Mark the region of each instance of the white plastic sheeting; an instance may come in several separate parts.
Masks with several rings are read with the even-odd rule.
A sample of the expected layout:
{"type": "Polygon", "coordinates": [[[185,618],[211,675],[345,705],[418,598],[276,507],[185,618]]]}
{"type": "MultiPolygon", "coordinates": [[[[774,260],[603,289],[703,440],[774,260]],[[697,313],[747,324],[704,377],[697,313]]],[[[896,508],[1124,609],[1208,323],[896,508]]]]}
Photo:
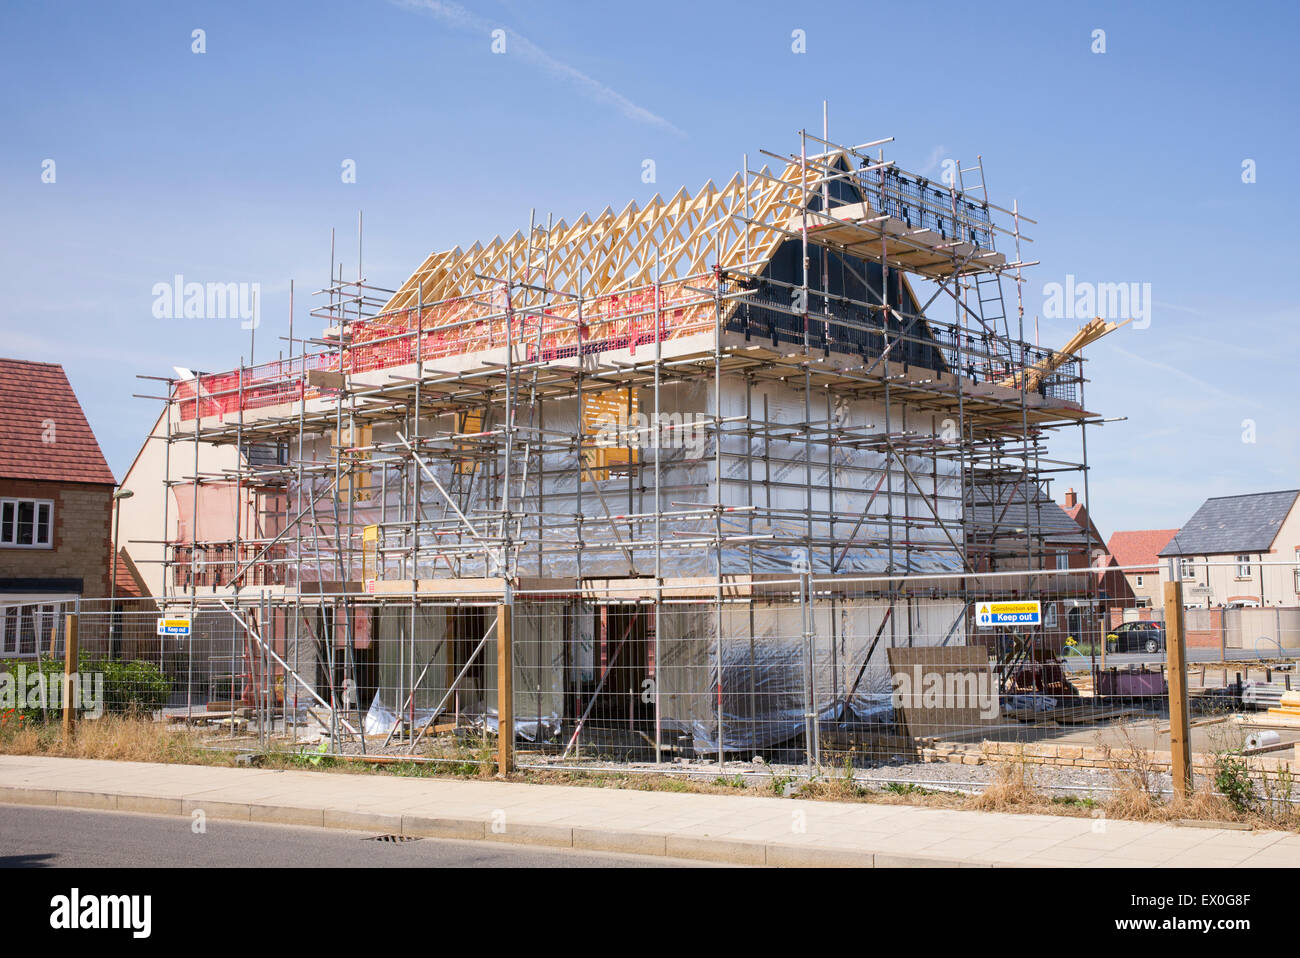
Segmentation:
{"type": "Polygon", "coordinates": [[[891,722],[890,681],[885,651],[892,644],[941,645],[964,632],[957,620],[964,614],[962,602],[930,600],[898,605],[894,622],[884,621],[887,604],[860,600],[834,604],[821,600],[811,607],[807,626],[800,605],[790,603],[743,606],[668,608],[661,613],[658,624],[661,646],[660,701],[664,726],[691,732],[696,750],[717,750],[720,703],[724,751],[760,749],[787,742],[803,734],[809,705],[818,713],[821,724],[891,722]],[[812,630],[813,702],[807,690],[809,644],[804,635],[805,627],[812,630]],[[719,694],[717,661],[721,654],[722,680],[719,694]],[[723,638],[717,642],[719,622],[723,638]]]}
{"type": "MultiPolygon", "coordinates": [[[[889,618],[884,600],[861,598],[831,601],[821,597],[810,605],[807,624],[799,603],[761,602],[715,606],[709,603],[664,606],[656,618],[659,654],[656,673],[661,725],[667,737],[689,736],[696,751],[716,751],[720,707],[723,749],[729,752],[766,749],[799,739],[805,729],[809,644],[803,632],[812,629],[813,706],[821,727],[887,725],[892,722],[887,649],[892,645],[935,646],[963,642],[964,607],[960,601],[925,599],[898,602],[889,618]]],[[[565,692],[586,688],[599,677],[594,646],[594,625],[600,607],[568,601],[529,602],[517,599],[513,621],[516,734],[528,741],[555,741],[565,709],[565,692]]],[[[416,722],[427,721],[447,690],[448,650],[445,641],[447,608],[433,607],[419,609],[414,650],[400,617],[379,617],[379,687],[366,721],[382,733],[391,728],[411,680],[430,664],[416,692],[413,706],[416,722]]],[[[465,687],[459,701],[462,717],[496,730],[496,637],[485,645],[480,687],[465,687]]]]}
{"type": "MultiPolygon", "coordinates": [[[[453,607],[425,605],[417,607],[413,634],[410,623],[410,609],[394,608],[378,615],[378,691],[367,718],[388,731],[402,707],[418,724],[429,719],[446,694],[450,682],[466,663],[463,659],[450,660],[455,653],[448,641],[448,618],[456,613],[453,607]],[[418,683],[411,698],[412,678],[418,683]]],[[[563,700],[565,606],[558,603],[522,603],[517,603],[513,620],[515,712],[517,729],[522,734],[541,723],[543,731],[557,727],[563,700]]],[[[497,702],[498,654],[494,630],[474,661],[482,666],[470,670],[444,708],[444,714],[459,707],[461,716],[491,717],[490,728],[495,731],[497,702]]],[[[463,656],[474,650],[482,635],[458,643],[463,656]]],[[[484,620],[488,627],[495,621],[495,611],[490,608],[484,620]]]]}
{"type": "MultiPolygon", "coordinates": [[[[863,436],[886,431],[885,409],[878,402],[840,401],[827,410],[824,392],[815,395],[808,409],[801,389],[781,383],[754,385],[747,400],[743,381],[727,380],[722,393],[721,416],[744,419],[746,409],[777,424],[770,438],[727,433],[745,428],[741,420],[723,426],[720,491],[717,480],[717,435],[712,428],[665,431],[657,451],[647,436],[637,454],[646,466],[639,480],[614,472],[597,482],[579,469],[577,448],[550,451],[530,462],[518,448],[511,462],[512,538],[520,543],[510,571],[516,574],[550,576],[652,574],[655,567],[654,520],[610,518],[655,512],[653,461],[659,456],[662,521],[661,570],[665,576],[729,574],[791,572],[803,559],[802,542],[835,538],[839,547],[818,546],[806,559],[814,573],[883,572],[890,556],[888,516],[893,516],[894,568],[916,572],[958,569],[960,486],[956,464],[926,456],[903,456],[910,479],[896,460],[884,480],[885,455],[838,438],[827,442],[825,422],[863,436]],[[732,506],[756,506],[754,512],[729,513],[721,521],[722,535],[755,537],[716,549],[711,545],[718,528],[712,515],[672,516],[715,501],[732,506]],[[571,518],[584,516],[581,553],[571,518]],[[814,425],[810,443],[799,426],[807,416],[814,425]],[[936,511],[953,538],[935,527],[936,511]],[[809,521],[807,509],[824,517],[809,521]]],[[[318,477],[289,487],[290,508],[321,494],[307,521],[300,570],[303,581],[362,578],[360,550],[343,548],[349,558],[341,569],[333,547],[335,530],[380,522],[409,522],[413,519],[411,470],[392,459],[386,466],[375,463],[369,486],[350,499],[325,492],[331,478],[318,477]]],[[[365,571],[366,579],[500,575],[502,558],[458,521],[441,490],[421,474],[419,515],[425,520],[446,520],[438,543],[454,548],[438,556],[431,533],[421,532],[422,553],[416,571],[402,564],[396,552],[365,571]]],[[[425,464],[484,538],[502,533],[498,518],[484,516],[500,508],[505,464],[502,456],[479,461],[472,473],[448,443],[422,454],[425,464]]],[[[716,398],[708,385],[678,383],[661,386],[660,412],[678,418],[712,416],[716,398]]],[[[577,400],[550,400],[534,411],[525,404],[516,410],[516,422],[545,429],[551,435],[577,432],[577,400]]],[[[946,424],[897,404],[890,408],[889,430],[922,436],[943,433],[946,424]]],[[[455,429],[448,414],[421,426],[425,436],[455,429]]],[[[391,529],[387,545],[400,551],[410,544],[412,531],[391,529]]],[[[654,407],[652,390],[640,389],[637,409],[652,419],[654,407]]],[[[307,459],[328,460],[332,451],[319,439],[304,453],[307,459]]],[[[395,442],[392,427],[375,427],[373,442],[395,442]]],[[[297,535],[285,539],[290,558],[299,556],[297,535]]],[[[491,411],[481,428],[491,430],[500,411],[491,411]]]]}

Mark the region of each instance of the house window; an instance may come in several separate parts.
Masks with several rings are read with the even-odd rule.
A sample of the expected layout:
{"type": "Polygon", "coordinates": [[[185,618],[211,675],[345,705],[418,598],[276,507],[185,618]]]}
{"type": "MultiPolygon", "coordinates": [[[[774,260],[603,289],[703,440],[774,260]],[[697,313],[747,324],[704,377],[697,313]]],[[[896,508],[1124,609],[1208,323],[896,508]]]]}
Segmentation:
{"type": "Polygon", "coordinates": [[[1144,576],[1140,574],[1136,576],[1136,587],[1144,587],[1144,576]]]}
{"type": "Polygon", "coordinates": [[[1236,567],[1236,577],[1239,579],[1245,579],[1250,578],[1251,572],[1250,555],[1235,555],[1236,567]]]}
{"type": "Polygon", "coordinates": [[[13,655],[17,653],[19,628],[19,608],[15,606],[0,608],[0,654],[13,655]]]}
{"type": "Polygon", "coordinates": [[[1193,559],[1189,558],[1184,558],[1180,560],[1180,574],[1182,579],[1191,579],[1195,577],[1195,564],[1193,559]]]}
{"type": "Polygon", "coordinates": [[[26,548],[42,548],[47,549],[52,547],[52,512],[53,502],[49,500],[21,499],[0,499],[0,546],[26,548]]]}
{"type": "Polygon", "coordinates": [[[1294,588],[1297,593],[1300,594],[1300,547],[1295,548],[1295,557],[1296,563],[1294,571],[1294,588]]]}
{"type": "Polygon", "coordinates": [[[55,621],[56,606],[51,604],[0,606],[0,655],[35,656],[40,648],[47,643],[55,621]]]}
{"type": "Polygon", "coordinates": [[[1056,570],[1065,570],[1069,568],[1069,556],[1067,552],[1063,551],[1058,551],[1056,554],[1056,570]]]}

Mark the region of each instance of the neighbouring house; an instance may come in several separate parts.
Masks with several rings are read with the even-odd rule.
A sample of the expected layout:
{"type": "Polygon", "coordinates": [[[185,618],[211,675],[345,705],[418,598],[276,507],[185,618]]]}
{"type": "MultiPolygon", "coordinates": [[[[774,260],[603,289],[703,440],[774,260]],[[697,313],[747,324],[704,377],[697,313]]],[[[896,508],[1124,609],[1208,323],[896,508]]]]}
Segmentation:
{"type": "Polygon", "coordinates": [[[0,514],[0,656],[34,656],[56,626],[62,607],[81,597],[105,597],[110,589],[111,517],[115,481],[62,366],[56,364],[0,358],[0,514]]]}
{"type": "MultiPolygon", "coordinates": [[[[1176,572],[1184,584],[1184,604],[1206,606],[1293,606],[1300,603],[1300,509],[1297,505],[1300,489],[1209,498],[1158,553],[1161,559],[1175,559],[1176,572]]],[[[1171,574],[1167,561],[1160,568],[1161,579],[1167,582],[1171,574]]]]}
{"type": "MultiPolygon", "coordinates": [[[[1092,598],[1087,600],[1071,600],[1076,607],[1085,602],[1092,604],[1100,612],[1107,616],[1107,628],[1123,618],[1125,611],[1136,607],[1136,597],[1128,580],[1118,568],[1119,564],[1090,516],[1085,504],[1079,500],[1075,490],[1069,487],[1060,506],[1062,512],[1083,532],[1083,544],[1068,551],[1064,561],[1067,568],[1089,568],[1096,580],[1092,598]]],[[[1058,568],[1062,561],[1058,553],[1058,568]]]]}
{"type": "MultiPolygon", "coordinates": [[[[1020,486],[1012,487],[996,499],[981,499],[971,515],[970,527],[975,531],[996,520],[1001,523],[997,547],[1000,557],[996,566],[981,566],[979,570],[1002,571],[1017,569],[1049,570],[1061,574],[1040,577],[1037,592],[1042,609],[1046,645],[1057,650],[1068,635],[1081,642],[1097,637],[1108,624],[1106,609],[1130,603],[1131,594],[1121,576],[1107,565],[1112,565],[1103,539],[1071,488],[1066,494],[1064,504],[1055,502],[1040,485],[1033,485],[1027,500],[1020,486]],[[1035,529],[1035,535],[1026,535],[1026,529],[1035,529]]],[[[983,539],[974,541],[977,546],[985,544],[983,539]]]]}
{"type": "Polygon", "coordinates": [[[1160,608],[1163,600],[1159,553],[1179,530],[1175,529],[1156,529],[1152,530],[1124,530],[1113,533],[1107,544],[1108,549],[1117,564],[1123,568],[1123,574],[1135,599],[1135,605],[1140,608],[1160,608]]]}

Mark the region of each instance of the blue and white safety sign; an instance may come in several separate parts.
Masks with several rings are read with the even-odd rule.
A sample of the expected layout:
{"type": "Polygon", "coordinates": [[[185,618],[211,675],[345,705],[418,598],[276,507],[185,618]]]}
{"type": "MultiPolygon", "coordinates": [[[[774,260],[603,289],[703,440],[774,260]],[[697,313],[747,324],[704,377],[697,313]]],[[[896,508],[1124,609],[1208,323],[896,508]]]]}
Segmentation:
{"type": "Polygon", "coordinates": [[[1002,626],[1032,626],[1041,624],[1041,607],[1039,601],[992,601],[976,602],[976,625],[981,628],[992,628],[1002,626]]]}

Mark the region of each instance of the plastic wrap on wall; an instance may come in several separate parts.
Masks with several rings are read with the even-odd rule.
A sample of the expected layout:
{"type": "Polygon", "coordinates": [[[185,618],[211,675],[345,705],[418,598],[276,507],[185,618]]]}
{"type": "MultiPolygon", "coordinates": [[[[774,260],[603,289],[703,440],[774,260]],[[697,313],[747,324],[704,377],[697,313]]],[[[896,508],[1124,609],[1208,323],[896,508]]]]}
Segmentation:
{"type": "MultiPolygon", "coordinates": [[[[648,444],[637,453],[647,467],[658,458],[664,517],[660,568],[665,576],[762,573],[790,574],[801,559],[794,555],[806,538],[841,540],[837,549],[816,548],[806,560],[817,575],[881,573],[891,558],[899,571],[936,572],[959,570],[960,482],[957,463],[921,455],[902,455],[911,478],[896,461],[883,478],[884,454],[849,442],[806,441],[796,428],[774,429],[770,436],[744,436],[737,420],[721,438],[721,485],[716,484],[718,434],[700,425],[663,432],[659,450],[648,444]],[[752,538],[714,548],[715,517],[670,515],[688,510],[677,504],[720,501],[731,506],[757,505],[755,514],[733,513],[724,517],[723,536],[752,538]],[[801,518],[810,504],[815,513],[834,514],[837,521],[801,518]],[[895,516],[891,552],[887,516],[895,516]],[[934,512],[950,530],[935,527],[934,512]]],[[[522,504],[523,461],[512,461],[513,538],[522,543],[509,559],[515,574],[548,576],[651,574],[656,562],[654,519],[609,521],[606,514],[647,516],[654,512],[654,487],[648,467],[638,482],[616,473],[595,482],[580,468],[578,450],[552,448],[531,462],[522,504]],[[584,515],[581,554],[571,516],[584,515]]],[[[469,470],[451,445],[422,456],[436,483],[421,472],[419,513],[427,520],[449,517],[436,541],[447,546],[445,554],[433,553],[434,536],[421,534],[422,554],[414,570],[401,557],[412,533],[390,529],[392,552],[363,562],[360,549],[345,549],[345,578],[475,577],[500,575],[505,558],[457,526],[443,489],[465,515],[480,516],[499,507],[506,465],[502,455],[480,459],[469,470]]],[[[298,568],[303,581],[340,579],[334,536],[337,523],[407,522],[412,516],[410,462],[373,463],[368,483],[341,496],[329,490],[331,476],[290,484],[287,500],[291,508],[319,493],[314,509],[309,510],[298,568]]],[[[724,382],[721,414],[735,419],[766,414],[774,423],[797,424],[806,414],[802,390],[784,383],[756,384],[747,400],[742,380],[724,382]]],[[[829,411],[814,403],[811,417],[866,436],[884,431],[884,409],[878,402],[840,400],[829,411]]],[[[673,383],[661,387],[660,411],[680,418],[710,416],[714,401],[712,389],[701,383],[673,383]]],[[[549,432],[577,432],[577,400],[550,400],[534,411],[522,403],[516,421],[542,423],[549,432]]],[[[924,434],[943,425],[894,406],[893,427],[924,434]]],[[[421,434],[430,435],[452,429],[450,415],[428,421],[421,434]]],[[[303,456],[327,462],[332,452],[319,438],[303,456]]],[[[375,426],[373,442],[394,442],[393,427],[375,426]]],[[[299,559],[297,534],[284,539],[291,560],[299,559]]],[[[654,411],[645,389],[638,407],[649,418],[654,411]]],[[[483,427],[490,430],[494,415],[490,410],[483,427]]],[[[492,525],[476,518],[480,530],[492,525]]]]}
{"type": "Polygon", "coordinates": [[[664,727],[691,734],[696,751],[716,751],[718,744],[718,712],[721,705],[724,751],[761,750],[795,742],[804,735],[807,706],[808,647],[803,635],[806,627],[814,633],[812,674],[819,726],[826,729],[871,727],[886,732],[893,721],[887,654],[891,642],[918,645],[942,645],[951,634],[950,627],[964,615],[961,602],[925,601],[895,607],[896,631],[888,632],[887,604],[876,599],[829,604],[821,601],[810,608],[808,623],[797,603],[726,607],[720,612],[705,605],[666,610],[659,617],[661,714],[664,727]],[[720,695],[717,662],[719,652],[722,660],[720,695]],[[723,639],[716,641],[719,616],[723,639]]]}
{"type": "Polygon", "coordinates": [[[413,676],[419,681],[408,709],[431,710],[436,707],[446,690],[446,676],[449,651],[445,645],[447,609],[437,606],[421,606],[416,609],[413,644],[409,610],[403,610],[397,615],[380,613],[376,630],[378,647],[379,694],[385,706],[395,710],[406,703],[413,676]]]}
{"type": "MultiPolygon", "coordinates": [[[[539,716],[533,715],[515,716],[514,725],[516,738],[534,744],[559,742],[560,733],[560,718],[557,712],[539,716]]],[[[499,734],[499,715],[496,709],[491,709],[475,720],[474,726],[494,735],[499,734]]]]}
{"type": "MultiPolygon", "coordinates": [[[[457,673],[465,662],[452,660],[448,641],[448,616],[455,612],[443,605],[426,604],[417,607],[413,641],[409,608],[376,615],[379,687],[375,705],[385,710],[395,711],[408,701],[413,676],[418,684],[407,710],[429,717],[447,693],[450,673],[457,673]]],[[[563,705],[564,669],[565,602],[534,603],[517,600],[513,622],[515,716],[531,716],[534,726],[540,714],[544,730],[547,715],[558,715],[563,705]]],[[[477,716],[496,712],[497,656],[494,634],[477,654],[482,667],[477,687],[464,681],[458,690],[461,715],[477,716]]]]}

